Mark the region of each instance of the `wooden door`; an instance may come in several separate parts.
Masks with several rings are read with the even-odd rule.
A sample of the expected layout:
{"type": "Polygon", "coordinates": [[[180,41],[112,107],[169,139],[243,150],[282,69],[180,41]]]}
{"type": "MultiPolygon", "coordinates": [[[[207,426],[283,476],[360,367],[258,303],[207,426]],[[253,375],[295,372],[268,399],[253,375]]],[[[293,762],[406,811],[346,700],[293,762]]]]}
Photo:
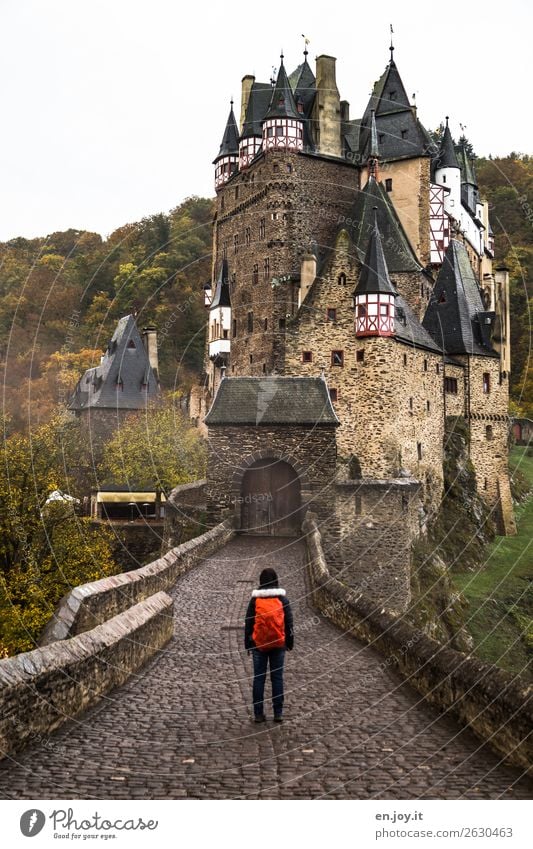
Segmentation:
{"type": "Polygon", "coordinates": [[[248,533],[279,536],[296,536],[300,534],[301,516],[301,504],[300,485],[296,472],[288,463],[273,459],[266,459],[255,462],[246,472],[243,478],[241,495],[242,499],[241,528],[248,533]]]}

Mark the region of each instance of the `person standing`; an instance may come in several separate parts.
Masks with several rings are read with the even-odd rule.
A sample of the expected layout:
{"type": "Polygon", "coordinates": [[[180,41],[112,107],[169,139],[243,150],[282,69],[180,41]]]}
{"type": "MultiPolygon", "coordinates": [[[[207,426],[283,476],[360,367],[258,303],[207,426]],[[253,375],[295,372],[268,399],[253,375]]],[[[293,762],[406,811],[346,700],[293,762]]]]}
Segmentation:
{"type": "Polygon", "coordinates": [[[259,723],[267,721],[264,711],[264,694],[267,670],[270,666],[274,722],[283,722],[284,687],[283,678],[285,651],[293,650],[294,640],[292,611],[284,589],[279,587],[277,574],[273,568],[265,568],[261,573],[259,579],[259,588],[254,590],[246,611],[245,628],[245,649],[253,654],[253,698],[254,720],[259,723]]]}

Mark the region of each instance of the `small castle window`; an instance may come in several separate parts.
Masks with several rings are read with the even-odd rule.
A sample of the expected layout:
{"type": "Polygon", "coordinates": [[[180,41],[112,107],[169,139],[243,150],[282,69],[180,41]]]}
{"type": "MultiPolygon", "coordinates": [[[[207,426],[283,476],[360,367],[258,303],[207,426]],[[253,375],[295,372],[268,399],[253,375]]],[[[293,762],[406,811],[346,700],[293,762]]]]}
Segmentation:
{"type": "Polygon", "coordinates": [[[410,411],[413,411],[413,399],[411,396],[409,399],[409,407],[410,411]]]}
{"type": "Polygon", "coordinates": [[[326,317],[328,321],[336,321],[337,315],[337,313],[336,308],[328,308],[326,317]]]}
{"type": "Polygon", "coordinates": [[[234,237],[234,252],[235,254],[238,252],[238,248],[239,238],[238,234],[235,234],[234,237]]]}
{"type": "Polygon", "coordinates": [[[445,392],[449,394],[458,394],[458,382],[456,378],[450,377],[444,377],[444,384],[445,392]]]}
{"type": "Polygon", "coordinates": [[[257,284],[258,283],[259,275],[259,267],[257,263],[253,265],[253,269],[252,280],[253,284],[257,284]]]}
{"type": "Polygon", "coordinates": [[[364,360],[364,349],[358,349],[356,353],[356,362],[363,362],[364,360]]]}
{"type": "Polygon", "coordinates": [[[444,175],[443,174],[442,179],[443,184],[446,184],[446,175],[444,175]]]}
{"type": "Polygon", "coordinates": [[[381,134],[378,134],[378,143],[381,144],[383,143],[385,136],[383,133],[379,133],[381,134]]]}
{"type": "Polygon", "coordinates": [[[392,178],[387,178],[385,182],[385,187],[387,192],[392,192],[392,178]]]}
{"type": "Polygon", "coordinates": [[[446,303],[446,296],[444,292],[442,292],[439,298],[438,304],[442,304],[446,303]]]}
{"type": "Polygon", "coordinates": [[[427,372],[428,370],[428,363],[427,359],[424,359],[424,363],[423,368],[424,368],[424,372],[427,372]]]}
{"type": "Polygon", "coordinates": [[[401,131],[401,135],[402,139],[408,138],[407,137],[408,131],[406,130],[408,129],[402,129],[401,131]]]}
{"type": "Polygon", "coordinates": [[[281,137],[284,135],[285,129],[283,126],[279,126],[277,127],[276,128],[276,137],[281,137]]]}
{"type": "Polygon", "coordinates": [[[265,238],[265,218],[261,218],[259,224],[259,239],[262,239],[261,240],[265,238]]]}
{"type": "Polygon", "coordinates": [[[483,373],[483,393],[485,394],[489,394],[490,392],[490,373],[483,373]]]}
{"type": "Polygon", "coordinates": [[[247,327],[248,333],[252,333],[253,331],[253,311],[249,311],[247,315],[247,327]]]}
{"type": "Polygon", "coordinates": [[[253,362],[253,356],[251,353],[249,356],[249,360],[250,366],[253,362]]]}
{"type": "Polygon", "coordinates": [[[280,318],[278,323],[279,329],[280,331],[284,331],[286,326],[286,321],[284,318],[280,318]]]}
{"type": "Polygon", "coordinates": [[[221,210],[224,211],[225,207],[225,198],[223,194],[221,197],[221,210]]]}
{"type": "Polygon", "coordinates": [[[440,373],[440,364],[438,363],[436,363],[436,374],[439,375],[440,373]]]}
{"type": "Polygon", "coordinates": [[[233,319],[232,324],[232,337],[235,338],[236,338],[237,334],[237,320],[235,319],[233,319]]]}
{"type": "Polygon", "coordinates": [[[274,163],[273,167],[273,171],[276,172],[280,171],[279,170],[279,163],[274,163]]]}
{"type": "Polygon", "coordinates": [[[406,366],[407,366],[407,354],[404,354],[403,357],[403,365],[406,366]]]}
{"type": "Polygon", "coordinates": [[[422,447],[422,443],[418,442],[417,445],[417,456],[419,461],[422,460],[423,454],[422,447]]]}
{"type": "Polygon", "coordinates": [[[249,246],[251,242],[251,231],[249,226],[245,230],[245,242],[246,246],[249,246]]]}
{"type": "Polygon", "coordinates": [[[362,509],[362,499],[360,495],[355,495],[355,514],[357,515],[361,515],[362,509]]]}
{"type": "Polygon", "coordinates": [[[346,275],[343,271],[338,275],[337,281],[339,285],[344,286],[346,285],[346,279],[347,281],[346,275]]]}
{"type": "Polygon", "coordinates": [[[269,278],[270,272],[270,261],[268,257],[264,259],[264,278],[267,280],[269,278]]]}
{"type": "Polygon", "coordinates": [[[484,478],[484,490],[487,490],[488,488],[488,479],[486,478],[484,478]]]}
{"type": "Polygon", "coordinates": [[[329,391],[330,399],[332,403],[333,403],[337,402],[338,398],[338,390],[335,388],[331,388],[330,386],[329,391]]]}
{"type": "Polygon", "coordinates": [[[287,163],[286,167],[287,173],[291,174],[293,170],[293,168],[292,164],[288,163],[287,163]]]}
{"type": "Polygon", "coordinates": [[[239,188],[237,185],[235,188],[234,194],[235,200],[237,200],[239,196],[239,188]]]}
{"type": "Polygon", "coordinates": [[[304,363],[308,363],[312,362],[312,352],[310,351],[303,351],[302,354],[302,362],[304,363]]]}
{"type": "Polygon", "coordinates": [[[265,374],[266,374],[266,363],[263,363],[262,366],[262,373],[265,374]]]}
{"type": "Polygon", "coordinates": [[[428,413],[430,413],[430,402],[428,399],[426,402],[426,408],[428,413]]]}
{"type": "Polygon", "coordinates": [[[493,430],[492,425],[487,425],[486,428],[486,439],[488,440],[492,440],[493,436],[493,430]]]}
{"type": "Polygon", "coordinates": [[[128,342],[127,347],[127,348],[131,350],[136,348],[135,343],[131,338],[128,342]]]}
{"type": "Polygon", "coordinates": [[[333,350],[331,354],[331,366],[338,366],[342,367],[344,364],[344,352],[341,350],[333,350]]]}
{"type": "Polygon", "coordinates": [[[268,327],[268,320],[266,317],[264,320],[264,331],[267,331],[268,327]]]}
{"type": "Polygon", "coordinates": [[[271,219],[273,220],[277,220],[278,216],[278,213],[276,212],[272,212],[271,215],[271,219]]]}

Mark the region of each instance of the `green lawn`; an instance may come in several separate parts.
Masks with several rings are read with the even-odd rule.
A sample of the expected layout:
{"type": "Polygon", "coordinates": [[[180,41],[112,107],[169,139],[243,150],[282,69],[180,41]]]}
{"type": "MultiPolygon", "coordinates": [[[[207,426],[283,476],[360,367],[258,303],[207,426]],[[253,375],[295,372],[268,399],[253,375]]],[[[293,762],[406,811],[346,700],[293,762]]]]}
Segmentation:
{"type": "MultiPolygon", "coordinates": [[[[489,549],[484,566],[480,571],[455,574],[453,580],[455,585],[463,594],[469,603],[467,627],[474,639],[476,655],[484,660],[531,678],[531,662],[533,651],[533,493],[516,510],[518,533],[515,537],[496,537],[489,549]]],[[[528,456],[526,448],[514,446],[510,454],[510,469],[512,474],[517,468],[526,478],[533,489],[533,456],[528,456]]]]}

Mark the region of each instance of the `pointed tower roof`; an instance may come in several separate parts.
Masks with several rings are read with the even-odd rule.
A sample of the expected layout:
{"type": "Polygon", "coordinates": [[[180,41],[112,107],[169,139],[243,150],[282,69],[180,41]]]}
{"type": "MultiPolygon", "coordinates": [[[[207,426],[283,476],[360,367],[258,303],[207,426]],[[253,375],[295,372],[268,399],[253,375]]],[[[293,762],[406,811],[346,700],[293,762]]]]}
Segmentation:
{"type": "Polygon", "coordinates": [[[479,288],[464,244],[456,240],[451,240],[436,281],[429,305],[424,316],[423,325],[437,344],[441,345],[448,354],[464,354],[497,357],[497,353],[485,344],[480,322],[481,317],[486,314],[479,288]]]}
{"type": "Polygon", "coordinates": [[[291,86],[284,67],[282,53],[280,67],[268,109],[266,114],[264,120],[275,118],[286,118],[302,120],[302,115],[298,112],[291,86]]]}
{"type": "Polygon", "coordinates": [[[90,408],[135,409],[144,409],[148,401],[158,398],[158,384],[156,376],[150,364],[149,357],[140,335],[133,315],[127,315],[119,320],[117,327],[99,365],[86,371],[78,383],[69,404],[70,409],[79,411],[90,408]],[[143,390],[143,385],[149,388],[143,390]],[[120,391],[116,390],[120,384],[120,391]]]}
{"type": "Polygon", "coordinates": [[[461,170],[462,182],[467,183],[476,187],[477,187],[477,180],[475,175],[475,171],[472,160],[468,155],[464,141],[461,141],[458,146],[457,153],[458,164],[461,170]]]}
{"type": "Polygon", "coordinates": [[[427,132],[416,116],[416,112],[411,105],[404,85],[393,57],[391,49],[391,58],[383,74],[375,84],[361,122],[362,128],[360,143],[360,151],[363,155],[369,144],[368,138],[371,130],[371,112],[375,112],[378,137],[380,137],[380,150],[384,159],[394,159],[428,155],[432,152],[433,145],[427,132]]]}
{"type": "Polygon", "coordinates": [[[379,149],[377,129],[375,117],[375,111],[372,109],[371,116],[370,148],[369,155],[372,158],[379,158],[379,149]]]}
{"type": "Polygon", "coordinates": [[[239,148],[239,132],[233,109],[233,100],[231,100],[230,112],[227,121],[226,126],[218,154],[214,162],[216,163],[222,156],[238,156],[239,148]]]}
{"type": "Polygon", "coordinates": [[[210,307],[212,309],[216,307],[231,307],[229,284],[229,276],[227,260],[223,259],[222,263],[217,281],[215,287],[215,292],[210,307]]]}
{"type": "Polygon", "coordinates": [[[241,138],[248,138],[253,136],[262,137],[262,121],[268,109],[272,95],[272,86],[268,83],[254,82],[251,89],[242,129],[241,138]]]}
{"type": "Polygon", "coordinates": [[[301,98],[304,108],[304,113],[307,115],[316,93],[316,79],[312,70],[307,61],[307,50],[304,53],[304,62],[293,71],[288,78],[292,89],[294,93],[295,103],[301,98]]]}
{"type": "Polygon", "coordinates": [[[398,295],[390,279],[388,269],[383,250],[382,241],[377,219],[377,206],[374,210],[374,222],[363,265],[354,294],[358,295],[376,293],[398,295]]]}
{"type": "Polygon", "coordinates": [[[436,168],[460,167],[457,157],[453,140],[449,127],[449,117],[446,115],[446,126],[442,138],[439,151],[436,162],[436,168]]]}
{"type": "Polygon", "coordinates": [[[412,248],[390,199],[382,184],[377,182],[372,175],[363,189],[359,191],[353,206],[348,215],[354,223],[348,230],[352,237],[360,261],[364,261],[369,235],[373,231],[375,216],[375,209],[377,206],[377,219],[379,228],[383,241],[383,248],[389,272],[394,273],[412,271],[417,272],[421,271],[421,266],[412,248]]]}

